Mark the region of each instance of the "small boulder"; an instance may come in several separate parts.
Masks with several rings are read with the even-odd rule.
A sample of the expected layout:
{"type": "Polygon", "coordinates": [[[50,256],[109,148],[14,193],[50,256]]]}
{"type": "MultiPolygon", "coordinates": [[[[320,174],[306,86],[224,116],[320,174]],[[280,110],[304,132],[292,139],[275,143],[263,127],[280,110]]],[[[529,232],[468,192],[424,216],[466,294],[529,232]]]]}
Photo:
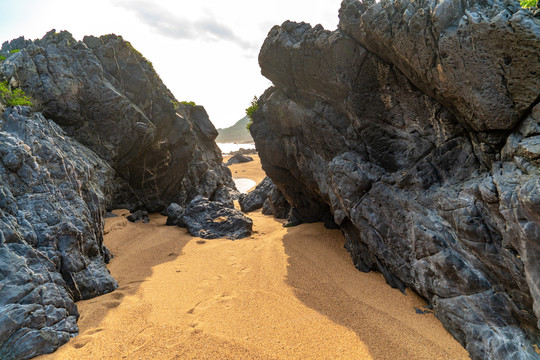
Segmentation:
{"type": "Polygon", "coordinates": [[[231,157],[225,165],[228,166],[238,163],[243,163],[253,161],[253,158],[249,156],[246,156],[242,154],[235,154],[235,155],[231,157]]]}
{"type": "Polygon", "coordinates": [[[243,212],[250,212],[262,208],[265,201],[269,193],[275,186],[271,179],[269,177],[265,177],[252,191],[247,194],[240,195],[239,202],[240,207],[243,212]]]}
{"type": "Polygon", "coordinates": [[[191,235],[207,239],[212,239],[225,237],[233,240],[247,237],[252,234],[253,221],[240,211],[226,207],[223,203],[209,200],[201,196],[197,196],[188,205],[182,218],[185,225],[191,235]]]}
{"type": "Polygon", "coordinates": [[[138,210],[132,214],[128,216],[127,215],[127,220],[131,222],[137,223],[138,222],[148,223],[149,221],[149,219],[147,211],[143,210],[138,210]]]}
{"type": "Polygon", "coordinates": [[[167,217],[166,225],[169,226],[173,225],[182,227],[186,227],[182,219],[185,212],[184,208],[180,206],[181,205],[175,203],[171,203],[167,208],[165,212],[165,213],[167,217]]]}

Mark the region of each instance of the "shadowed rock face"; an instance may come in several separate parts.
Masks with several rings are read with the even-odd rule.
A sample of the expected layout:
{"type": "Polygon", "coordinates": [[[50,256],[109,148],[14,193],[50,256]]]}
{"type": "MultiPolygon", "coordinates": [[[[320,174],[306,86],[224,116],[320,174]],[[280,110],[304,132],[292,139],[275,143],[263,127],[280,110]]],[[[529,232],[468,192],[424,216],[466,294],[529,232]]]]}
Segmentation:
{"type": "Polygon", "coordinates": [[[7,109],[0,121],[0,358],[5,360],[27,358],[52,351],[78,333],[77,321],[78,313],[74,301],[90,298],[113,290],[118,286],[104,265],[109,258],[108,250],[102,245],[105,208],[111,195],[114,171],[110,166],[89,149],[68,137],[58,125],[36,113],[31,116],[29,108],[16,107],[7,109]]]}
{"type": "Polygon", "coordinates": [[[51,31],[42,40],[28,41],[21,38],[3,45],[2,52],[17,48],[23,49],[10,56],[0,66],[0,71],[7,80],[14,79],[23,90],[30,94],[42,104],[44,115],[61,125],[68,134],[94,151],[116,170],[118,189],[114,202],[117,207],[123,206],[132,209],[143,207],[150,211],[161,211],[172,202],[185,204],[199,194],[210,198],[216,190],[223,186],[235,188],[230,176],[230,171],[221,165],[222,160],[221,153],[214,141],[217,133],[203,107],[180,104],[165,86],[148,61],[120,36],[110,35],[100,37],[86,36],[83,41],[77,41],[67,32],[58,33],[51,31]]]}
{"type": "Polygon", "coordinates": [[[428,300],[447,329],[461,342],[475,359],[537,359],[531,343],[539,340],[540,298],[540,106],[538,100],[540,85],[540,23],[527,11],[497,2],[487,6],[447,2],[363,2],[348,0],[342,3],[339,29],[332,32],[303,23],[286,22],[271,29],[258,57],[263,74],[275,84],[261,96],[251,129],[265,171],[291,205],[295,221],[333,221],[342,227],[355,266],[361,271],[380,270],[390,285],[399,289],[412,288],[428,300]]]}
{"type": "Polygon", "coordinates": [[[118,286],[104,265],[110,254],[102,244],[105,210],[116,207],[126,207],[140,215],[163,209],[172,202],[187,204],[199,194],[231,205],[235,192],[229,170],[222,165],[221,153],[214,141],[217,133],[203,107],[180,104],[161,81],[148,61],[119,36],[85,37],[84,41],[75,41],[69,33],[51,31],[42,40],[28,41],[22,38],[4,44],[0,53],[7,57],[0,65],[0,80],[21,88],[39,102],[43,112],[49,120],[25,107],[7,108],[0,119],[0,359],[23,359],[53,351],[78,333],[76,301],[110,292],[118,286]]]}

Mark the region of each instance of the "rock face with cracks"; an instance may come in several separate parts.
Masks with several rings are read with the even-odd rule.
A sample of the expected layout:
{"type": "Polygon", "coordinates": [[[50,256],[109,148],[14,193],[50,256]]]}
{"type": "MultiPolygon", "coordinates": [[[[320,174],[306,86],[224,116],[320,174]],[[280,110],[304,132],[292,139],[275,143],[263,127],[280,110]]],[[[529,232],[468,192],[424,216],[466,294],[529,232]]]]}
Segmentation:
{"type": "Polygon", "coordinates": [[[9,56],[0,65],[0,72],[7,81],[14,82],[41,104],[43,114],[63,127],[66,133],[94,151],[116,170],[116,182],[119,188],[115,193],[114,206],[132,209],[145,208],[149,211],[163,211],[172,201],[184,205],[199,194],[210,198],[218,188],[224,187],[234,189],[229,170],[222,165],[221,153],[214,140],[218,134],[203,107],[187,105],[178,102],[163,83],[149,62],[126,41],[121,36],[109,35],[100,37],[86,36],[83,41],[77,41],[66,31],[57,33],[53,30],[40,40],[31,41],[20,38],[4,44],[1,53],[9,56]],[[21,49],[13,55],[9,52],[15,49],[21,49]]]}
{"type": "Polygon", "coordinates": [[[0,102],[0,131],[0,359],[24,359],[51,352],[77,334],[77,309],[74,301],[86,299],[112,291],[118,286],[105,267],[110,255],[102,244],[105,210],[122,207],[135,212],[133,220],[145,220],[146,211],[162,211],[173,201],[184,206],[199,194],[232,205],[236,192],[228,169],[222,165],[221,153],[214,141],[217,133],[203,107],[183,104],[177,101],[161,81],[150,63],[120,36],[85,37],[83,41],[77,41],[67,32],[52,31],[40,40],[31,41],[20,38],[3,44],[0,54],[7,58],[0,63],[0,81],[25,91],[44,115],[19,107],[5,109],[0,102]]]}
{"type": "Polygon", "coordinates": [[[78,333],[77,321],[78,313],[74,301],[91,298],[97,295],[112,291],[118,286],[104,265],[109,258],[108,250],[102,245],[105,209],[112,190],[110,186],[114,178],[114,170],[93,152],[67,136],[59,126],[36,113],[32,114],[29,108],[17,107],[6,109],[0,121],[0,358],[5,360],[29,358],[44,353],[49,353],[78,333]]]}
{"type": "Polygon", "coordinates": [[[444,325],[475,359],[538,359],[533,346],[540,338],[540,78],[540,22],[515,2],[398,1],[362,2],[346,0],[341,4],[339,29],[332,32],[303,23],[286,22],[271,29],[258,57],[263,74],[275,84],[261,96],[251,129],[264,169],[291,206],[294,221],[334,221],[343,231],[354,265],[361,271],[380,270],[390,285],[403,291],[409,287],[428,300],[444,325]]]}
{"type": "Polygon", "coordinates": [[[207,239],[213,239],[225,237],[233,240],[247,237],[252,234],[253,221],[238,210],[231,208],[220,202],[216,201],[211,201],[201,196],[198,196],[190,202],[181,216],[181,221],[174,215],[180,212],[177,208],[170,208],[171,212],[168,218],[168,223],[171,224],[177,223],[179,226],[187,228],[191,235],[207,239]]]}

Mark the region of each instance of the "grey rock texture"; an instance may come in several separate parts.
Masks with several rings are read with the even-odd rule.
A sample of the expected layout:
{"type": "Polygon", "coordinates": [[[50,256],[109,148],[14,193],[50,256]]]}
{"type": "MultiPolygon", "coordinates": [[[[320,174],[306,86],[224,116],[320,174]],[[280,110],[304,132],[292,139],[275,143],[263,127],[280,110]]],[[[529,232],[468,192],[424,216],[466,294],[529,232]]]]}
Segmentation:
{"type": "Polygon", "coordinates": [[[288,219],[291,209],[291,207],[283,195],[275,185],[274,185],[269,192],[266,199],[263,204],[262,213],[266,215],[272,215],[278,219],[288,219]]]}
{"type": "Polygon", "coordinates": [[[237,193],[229,171],[222,163],[221,153],[214,141],[217,133],[203,107],[180,104],[161,81],[150,63],[120,36],[85,37],[83,41],[77,41],[68,33],[51,31],[43,39],[32,41],[21,38],[3,44],[0,54],[7,57],[0,64],[0,80],[21,88],[36,101],[36,106],[49,120],[27,108],[7,108],[0,122],[0,359],[23,359],[52,351],[78,333],[76,300],[86,299],[112,291],[117,286],[104,265],[111,255],[102,244],[104,218],[108,209],[127,208],[134,212],[133,221],[147,221],[146,211],[162,211],[172,202],[184,205],[199,194],[232,206],[237,193]]]}
{"type": "Polygon", "coordinates": [[[184,208],[183,208],[179,205],[175,203],[172,203],[167,207],[166,212],[167,219],[166,224],[168,226],[176,226],[185,227],[185,225],[183,221],[183,216],[185,212],[184,208]]]}
{"type": "Polygon", "coordinates": [[[191,235],[207,239],[212,239],[225,237],[233,240],[247,237],[252,234],[253,221],[242,213],[241,211],[226,207],[223,203],[215,201],[211,201],[201,196],[198,196],[190,202],[182,216],[182,227],[186,227],[191,235]]]}
{"type": "Polygon", "coordinates": [[[104,265],[110,256],[102,244],[105,210],[113,189],[114,170],[93,152],[67,136],[58,125],[25,107],[14,107],[6,110],[0,120],[0,358],[4,360],[29,358],[44,353],[51,352],[77,334],[78,330],[76,322],[78,314],[74,301],[113,291],[118,286],[104,265]]]}
{"type": "Polygon", "coordinates": [[[243,163],[253,161],[253,158],[249,156],[238,153],[234,155],[227,161],[226,166],[233,165],[231,164],[243,163]]]}
{"type": "Polygon", "coordinates": [[[244,212],[251,212],[262,208],[265,201],[269,193],[275,186],[270,178],[267,175],[253,190],[246,194],[241,194],[238,201],[241,209],[244,212]]]}
{"type": "Polygon", "coordinates": [[[217,132],[203,107],[186,105],[178,102],[162,82],[150,63],[120,36],[110,35],[100,37],[86,36],[83,41],[77,41],[66,31],[57,33],[53,30],[40,40],[30,41],[22,38],[3,45],[1,53],[8,54],[10,49],[21,48],[19,52],[10,55],[0,65],[0,72],[6,80],[14,79],[22,89],[40,102],[44,115],[62,126],[66,133],[94,151],[116,170],[117,180],[124,190],[115,192],[115,207],[126,207],[133,211],[143,207],[150,211],[163,211],[172,201],[184,205],[197,195],[211,196],[221,186],[234,187],[229,170],[222,165],[221,153],[214,141],[217,132]]]}
{"type": "Polygon", "coordinates": [[[271,29],[258,57],[263,74],[275,84],[262,95],[251,127],[263,168],[292,207],[289,222],[334,221],[343,231],[354,265],[361,271],[380,270],[390,285],[403,291],[409,287],[428,300],[442,323],[475,359],[538,359],[532,345],[540,339],[540,99],[540,21],[513,2],[396,1],[364,2],[345,0],[342,4],[339,29],[332,32],[303,23],[286,22],[271,29]]]}

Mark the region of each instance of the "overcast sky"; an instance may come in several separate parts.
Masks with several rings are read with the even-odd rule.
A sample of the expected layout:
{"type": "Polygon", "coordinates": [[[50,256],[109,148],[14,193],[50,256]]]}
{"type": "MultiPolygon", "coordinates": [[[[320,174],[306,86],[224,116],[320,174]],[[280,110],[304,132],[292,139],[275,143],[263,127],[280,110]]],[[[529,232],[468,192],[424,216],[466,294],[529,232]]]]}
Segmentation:
{"type": "Polygon", "coordinates": [[[313,25],[320,23],[327,29],[334,30],[337,26],[341,0],[275,0],[271,1],[237,0],[206,0],[202,1],[172,0],[153,1],[149,0],[0,0],[0,43],[23,35],[29,39],[40,38],[51,29],[68,30],[79,41],[85,35],[100,35],[112,33],[121,35],[153,63],[154,67],[166,85],[180,101],[193,101],[205,107],[212,121],[217,128],[230,126],[243,117],[254,95],[260,95],[271,83],[260,74],[257,58],[260,47],[271,27],[287,20],[308,22],[313,25]]]}

